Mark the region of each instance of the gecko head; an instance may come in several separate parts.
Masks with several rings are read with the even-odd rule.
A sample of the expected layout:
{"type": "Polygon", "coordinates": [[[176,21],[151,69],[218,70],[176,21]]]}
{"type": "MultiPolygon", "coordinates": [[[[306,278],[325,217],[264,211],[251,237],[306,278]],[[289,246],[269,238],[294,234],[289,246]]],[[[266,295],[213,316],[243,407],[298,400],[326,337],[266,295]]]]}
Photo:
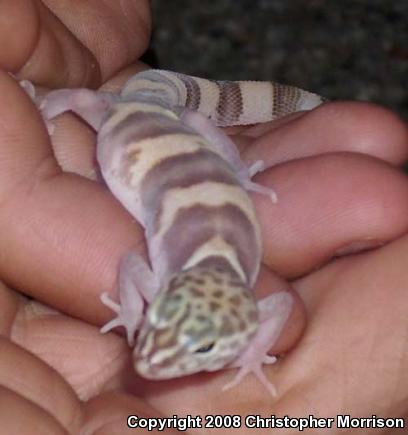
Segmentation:
{"type": "Polygon", "coordinates": [[[136,371],[143,377],[153,379],[165,379],[182,376],[203,371],[213,371],[225,367],[241,354],[256,331],[258,324],[256,304],[248,287],[231,269],[218,266],[194,266],[173,277],[165,288],[159,292],[147,310],[146,316],[138,337],[134,352],[134,363],[136,371]]]}

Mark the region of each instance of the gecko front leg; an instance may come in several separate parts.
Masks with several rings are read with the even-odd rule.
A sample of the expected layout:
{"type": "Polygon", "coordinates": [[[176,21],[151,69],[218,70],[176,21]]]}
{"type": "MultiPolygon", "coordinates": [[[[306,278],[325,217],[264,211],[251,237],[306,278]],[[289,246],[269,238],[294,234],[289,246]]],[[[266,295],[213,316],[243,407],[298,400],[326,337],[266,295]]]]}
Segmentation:
{"type": "Polygon", "coordinates": [[[260,324],[254,338],[251,341],[241,356],[236,359],[229,367],[238,367],[239,371],[233,380],[224,386],[223,390],[229,389],[239,384],[244,377],[249,373],[253,373],[266,388],[273,397],[277,395],[276,389],[272,383],[268,380],[263,371],[262,364],[272,364],[278,361],[276,357],[268,355],[268,351],[277,341],[288,318],[293,306],[293,297],[286,291],[280,291],[272,294],[265,298],[258,301],[258,307],[260,324]]]}
{"type": "Polygon", "coordinates": [[[119,292],[120,304],[114,302],[106,292],[100,296],[102,303],[108,307],[118,315],[101,328],[101,333],[105,333],[119,326],[123,326],[126,330],[127,340],[130,346],[133,346],[135,333],[139,328],[143,320],[144,302],[151,302],[158,289],[158,284],[157,280],[147,264],[139,255],[131,251],[121,259],[119,270],[119,292]]]}
{"type": "Polygon", "coordinates": [[[85,88],[79,89],[62,89],[49,92],[45,97],[39,100],[39,108],[46,122],[67,111],[71,111],[75,113],[97,131],[106,117],[106,115],[112,104],[118,99],[116,95],[106,92],[93,91],[85,88]]]}

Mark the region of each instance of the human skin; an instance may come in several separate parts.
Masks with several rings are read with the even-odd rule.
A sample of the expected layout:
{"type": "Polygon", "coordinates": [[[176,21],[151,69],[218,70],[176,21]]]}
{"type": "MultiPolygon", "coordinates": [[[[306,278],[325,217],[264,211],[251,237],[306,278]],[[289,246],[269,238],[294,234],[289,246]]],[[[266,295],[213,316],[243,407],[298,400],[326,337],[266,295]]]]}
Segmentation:
{"type": "MultiPolygon", "coordinates": [[[[312,112],[261,125],[229,130],[248,163],[260,158],[276,166],[255,178],[262,184],[273,186],[280,198],[277,206],[254,194],[253,198],[262,228],[264,244],[264,264],[256,292],[267,293],[271,282],[271,268],[288,280],[301,297],[275,351],[288,353],[276,366],[265,369],[278,388],[278,397],[273,400],[252,376],[231,391],[219,391],[233,374],[230,370],[161,382],[142,381],[131,369],[130,352],[122,336],[113,333],[103,336],[97,328],[113,316],[98,300],[103,290],[114,294],[118,260],[131,247],[145,254],[142,230],[101,183],[95,181],[94,134],[72,115],[65,115],[55,122],[56,129],[51,143],[38,111],[14,80],[6,72],[0,72],[0,279],[0,347],[0,434],[113,434],[135,433],[124,425],[129,413],[148,417],[172,415],[249,414],[332,417],[342,413],[360,417],[408,415],[407,292],[408,230],[408,180],[400,168],[408,154],[408,133],[406,125],[394,114],[377,106],[360,103],[330,103],[312,112]]],[[[82,2],[11,0],[3,1],[0,28],[0,65],[3,70],[47,87],[98,86],[110,80],[105,86],[115,90],[130,74],[146,66],[129,64],[147,47],[150,25],[147,1],[88,0],[82,2]]],[[[245,426],[230,433],[249,433],[245,426]]]]}

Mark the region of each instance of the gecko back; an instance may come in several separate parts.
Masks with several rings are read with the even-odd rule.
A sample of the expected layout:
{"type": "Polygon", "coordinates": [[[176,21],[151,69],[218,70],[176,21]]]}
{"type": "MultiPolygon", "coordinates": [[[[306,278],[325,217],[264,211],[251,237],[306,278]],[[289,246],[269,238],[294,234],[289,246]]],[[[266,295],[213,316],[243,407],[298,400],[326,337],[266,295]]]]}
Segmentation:
{"type": "Polygon", "coordinates": [[[251,290],[258,274],[261,256],[260,230],[252,203],[244,188],[233,164],[224,158],[223,152],[192,126],[183,121],[171,96],[174,88],[160,82],[146,82],[146,74],[137,80],[137,90],[132,82],[123,89],[120,101],[114,104],[98,135],[98,157],[105,180],[115,195],[144,227],[151,266],[159,284],[156,295],[147,310],[134,352],[136,369],[146,377],[167,378],[205,370],[217,370],[234,360],[247,345],[257,328],[257,309],[251,290]]]}

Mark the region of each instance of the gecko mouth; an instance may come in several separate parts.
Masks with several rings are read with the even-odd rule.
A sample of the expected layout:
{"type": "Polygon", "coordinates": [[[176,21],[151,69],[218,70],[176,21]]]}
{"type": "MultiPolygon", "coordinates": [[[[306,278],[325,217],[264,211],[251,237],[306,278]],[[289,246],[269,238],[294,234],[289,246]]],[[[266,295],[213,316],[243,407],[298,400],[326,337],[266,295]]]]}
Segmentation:
{"type": "Polygon", "coordinates": [[[145,355],[138,353],[135,348],[133,359],[134,367],[137,373],[141,376],[148,379],[168,379],[174,377],[179,377],[185,375],[185,368],[179,364],[180,351],[176,353],[157,360],[157,357],[161,355],[151,354],[145,355]]]}
{"type": "Polygon", "coordinates": [[[144,378],[155,380],[175,378],[192,375],[201,371],[207,371],[206,364],[201,364],[196,361],[196,364],[189,365],[183,362],[178,358],[181,354],[177,354],[156,363],[152,362],[152,356],[144,357],[135,353],[134,358],[134,368],[137,373],[144,378]]]}
{"type": "Polygon", "coordinates": [[[150,379],[165,379],[166,369],[161,363],[152,363],[151,358],[149,357],[144,357],[140,355],[135,354],[133,363],[136,371],[139,375],[145,378],[150,379]]]}
{"type": "Polygon", "coordinates": [[[141,376],[148,379],[158,379],[159,368],[149,362],[149,360],[145,358],[136,358],[134,361],[134,367],[137,373],[141,376]]]}
{"type": "Polygon", "coordinates": [[[184,376],[185,373],[181,373],[176,366],[168,366],[164,367],[160,364],[152,364],[149,360],[144,358],[134,360],[134,367],[136,371],[141,377],[152,380],[163,380],[178,377],[184,376]]]}

